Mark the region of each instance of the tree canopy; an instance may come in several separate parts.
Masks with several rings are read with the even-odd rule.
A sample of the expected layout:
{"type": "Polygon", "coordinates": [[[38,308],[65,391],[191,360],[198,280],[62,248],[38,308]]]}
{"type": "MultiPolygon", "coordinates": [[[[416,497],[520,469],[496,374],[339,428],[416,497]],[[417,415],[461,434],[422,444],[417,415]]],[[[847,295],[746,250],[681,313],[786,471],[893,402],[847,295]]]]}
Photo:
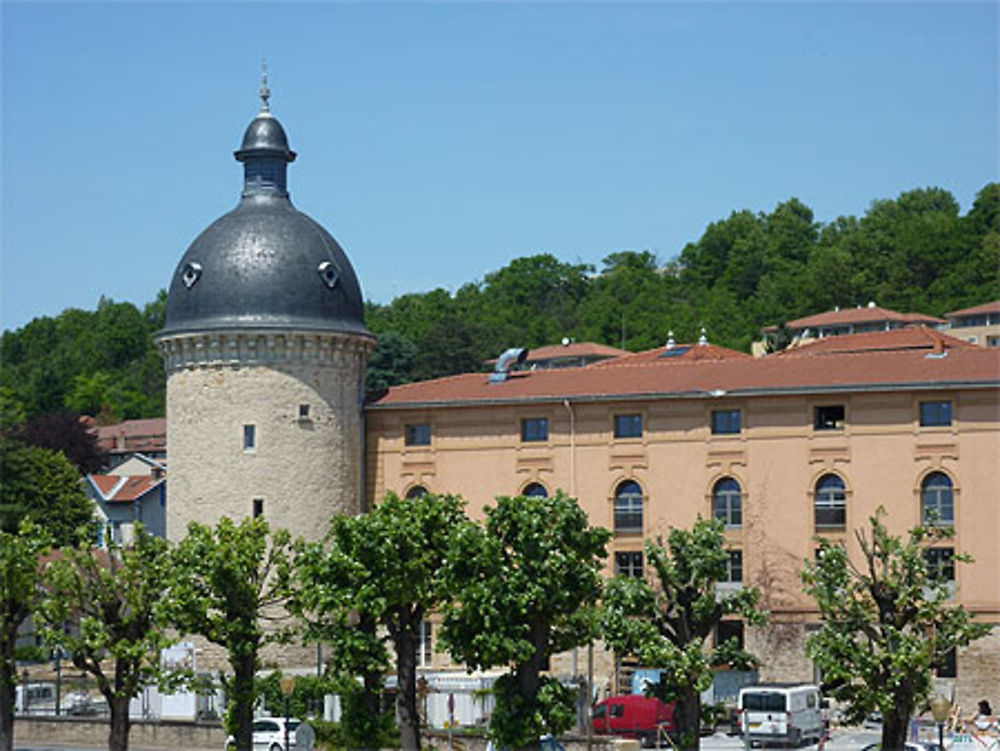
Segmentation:
{"type": "Polygon", "coordinates": [[[759,591],[754,587],[743,587],[725,595],[718,590],[718,582],[724,580],[729,559],[723,523],[719,520],[698,518],[692,529],[671,528],[666,540],[646,540],[645,553],[652,575],[649,580],[620,576],[613,578],[606,588],[603,621],[604,639],[618,653],[636,655],[644,666],[663,669],[660,681],[650,687],[652,692],[665,701],[677,700],[675,718],[682,748],[699,748],[700,694],[712,684],[713,666],[725,664],[737,669],[749,669],[757,660],[732,639],[708,648],[707,642],[722,619],[729,615],[737,615],[750,625],[763,623],[767,615],[757,610],[759,591]]]}
{"type": "Polygon", "coordinates": [[[908,735],[910,718],[929,697],[933,668],[942,665],[950,652],[988,633],[990,625],[973,623],[971,614],[953,601],[949,583],[955,573],[947,568],[972,559],[940,546],[954,536],[950,525],[916,526],[905,537],[892,534],[885,523],[885,510],[880,508],[870,519],[870,528],[854,531],[862,554],[858,565],[851,561],[844,546],[821,538],[817,560],[806,562],[802,575],[805,591],[816,600],[822,619],[822,627],[807,640],[807,652],[824,676],[824,689],[846,705],[846,721],[859,723],[873,711],[882,712],[882,749],[903,748],[908,735]],[[946,550],[949,561],[932,559],[933,550],[946,550]]]}

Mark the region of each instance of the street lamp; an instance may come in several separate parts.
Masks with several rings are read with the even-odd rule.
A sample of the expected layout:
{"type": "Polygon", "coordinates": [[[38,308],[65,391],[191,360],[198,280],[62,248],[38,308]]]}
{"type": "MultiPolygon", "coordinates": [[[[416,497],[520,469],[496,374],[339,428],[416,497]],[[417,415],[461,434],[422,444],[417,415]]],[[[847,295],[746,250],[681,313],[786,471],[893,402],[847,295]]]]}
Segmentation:
{"type": "Polygon", "coordinates": [[[285,751],[289,751],[290,746],[289,737],[289,718],[290,720],[289,705],[290,697],[294,691],[295,683],[295,675],[283,675],[280,679],[280,686],[281,692],[284,696],[284,713],[285,717],[284,730],[284,743],[285,751]]]}
{"type": "Polygon", "coordinates": [[[931,712],[934,719],[937,724],[940,750],[944,751],[943,732],[944,725],[948,718],[952,708],[951,700],[939,692],[931,699],[930,704],[931,712]]]}

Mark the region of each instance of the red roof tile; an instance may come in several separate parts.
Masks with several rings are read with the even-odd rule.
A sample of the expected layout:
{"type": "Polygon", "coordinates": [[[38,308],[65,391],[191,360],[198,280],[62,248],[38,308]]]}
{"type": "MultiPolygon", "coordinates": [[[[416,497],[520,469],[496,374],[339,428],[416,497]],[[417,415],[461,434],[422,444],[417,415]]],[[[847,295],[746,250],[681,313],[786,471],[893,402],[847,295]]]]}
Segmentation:
{"type": "Polygon", "coordinates": [[[149,476],[89,475],[90,479],[100,492],[103,498],[109,502],[131,502],[143,496],[163,483],[165,479],[149,476]]]}
{"type": "Polygon", "coordinates": [[[894,321],[906,323],[944,323],[943,319],[918,313],[902,313],[876,306],[871,307],[847,308],[840,310],[828,311],[787,322],[787,327],[795,329],[866,323],[881,321],[894,321]]]}
{"type": "Polygon", "coordinates": [[[955,318],[959,317],[1000,312],[1000,300],[980,305],[951,312],[946,314],[946,318],[955,318]]]}
{"type": "Polygon", "coordinates": [[[626,366],[647,363],[656,363],[666,365],[681,362],[730,359],[747,359],[752,357],[748,354],[708,343],[703,345],[682,344],[676,345],[672,348],[662,347],[636,353],[629,353],[617,358],[605,360],[593,364],[592,367],[611,367],[626,366]]]}
{"type": "Polygon", "coordinates": [[[611,361],[584,367],[513,373],[505,383],[489,384],[488,374],[472,373],[394,387],[368,409],[442,405],[517,403],[521,401],[602,400],[659,397],[705,397],[726,395],[838,391],[861,389],[932,388],[963,385],[995,388],[1000,386],[1000,349],[974,348],[926,328],[914,334],[906,330],[838,337],[840,346],[835,349],[804,347],[768,357],[730,356],[713,359],[678,359],[664,368],[664,360],[645,352],[611,361]],[[870,346],[877,336],[882,336],[881,346],[870,346]]]}
{"type": "Polygon", "coordinates": [[[549,345],[530,349],[528,360],[533,361],[570,357],[616,357],[628,354],[627,351],[603,344],[592,342],[572,342],[565,345],[549,345]]]}
{"type": "Polygon", "coordinates": [[[98,440],[98,446],[105,451],[123,450],[118,447],[120,440],[124,438],[124,450],[133,452],[154,451],[166,451],[166,418],[149,418],[145,419],[129,420],[113,425],[94,427],[98,440]]]}
{"type": "Polygon", "coordinates": [[[853,353],[869,351],[899,351],[911,349],[931,350],[936,349],[974,349],[975,345],[969,343],[925,326],[915,326],[901,329],[844,335],[808,341],[800,346],[791,347],[777,354],[781,356],[830,354],[831,353],[853,353]]]}

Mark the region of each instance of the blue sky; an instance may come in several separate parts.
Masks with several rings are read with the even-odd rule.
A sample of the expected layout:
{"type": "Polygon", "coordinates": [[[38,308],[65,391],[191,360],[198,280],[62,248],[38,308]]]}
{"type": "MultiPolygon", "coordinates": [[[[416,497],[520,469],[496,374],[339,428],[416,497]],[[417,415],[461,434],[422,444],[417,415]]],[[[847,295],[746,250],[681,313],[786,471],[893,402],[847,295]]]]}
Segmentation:
{"type": "Polygon", "coordinates": [[[441,287],[452,290],[525,255],[549,251],[565,261],[595,263],[614,250],[649,250],[666,261],[732,210],[768,211],[793,195],[812,207],[819,221],[864,212],[871,201],[930,184],[951,190],[966,212],[978,190],[998,176],[998,8],[997,3],[803,2],[780,3],[251,3],[2,3],[2,249],[0,319],[7,329],[70,307],[94,308],[101,295],[142,305],[167,285],[180,257],[199,232],[237,202],[243,173],[231,155],[259,106],[260,60],[267,57],[273,108],[300,157],[289,169],[294,204],[330,229],[351,257],[367,298],[386,303],[398,294],[441,287]]]}

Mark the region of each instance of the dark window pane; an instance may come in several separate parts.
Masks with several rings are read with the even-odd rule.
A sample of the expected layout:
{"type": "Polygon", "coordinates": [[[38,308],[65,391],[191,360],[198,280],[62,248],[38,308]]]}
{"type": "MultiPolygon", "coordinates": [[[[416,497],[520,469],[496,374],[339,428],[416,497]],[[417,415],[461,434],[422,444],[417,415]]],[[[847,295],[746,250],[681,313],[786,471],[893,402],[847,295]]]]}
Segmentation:
{"type": "Polygon", "coordinates": [[[629,551],[615,553],[615,575],[630,576],[637,578],[642,578],[643,574],[643,553],[640,551],[629,551]]]}
{"type": "Polygon", "coordinates": [[[522,420],[521,425],[521,437],[523,442],[539,442],[548,440],[548,418],[542,417],[540,418],[527,418],[522,420]]]}
{"type": "Polygon", "coordinates": [[[845,422],[845,407],[842,405],[832,405],[816,407],[814,411],[814,430],[842,430],[845,422]]]}
{"type": "Polygon", "coordinates": [[[431,441],[431,426],[428,424],[413,424],[405,426],[405,445],[412,446],[417,446],[430,445],[431,441]]]}
{"type": "Polygon", "coordinates": [[[728,527],[740,527],[742,523],[742,500],[740,484],[734,478],[723,478],[716,483],[713,489],[713,511],[715,518],[721,520],[728,527]]]}
{"type": "Polygon", "coordinates": [[[954,515],[954,494],[951,480],[945,473],[935,472],[927,476],[923,482],[921,491],[922,511],[923,524],[953,525],[955,520],[954,515]]]}
{"type": "Polygon", "coordinates": [[[531,483],[525,487],[521,494],[526,497],[532,497],[547,498],[548,494],[547,489],[539,483],[531,483]]]}
{"type": "Polygon", "coordinates": [[[846,524],[846,493],[844,484],[842,479],[835,475],[824,475],[817,483],[815,495],[815,527],[836,528],[843,528],[846,524]]]}
{"type": "Polygon", "coordinates": [[[737,434],[741,432],[741,411],[737,409],[735,410],[717,410],[712,412],[712,434],[737,434]]]}
{"type": "Polygon", "coordinates": [[[929,401],[920,403],[920,426],[950,426],[952,423],[952,406],[950,401],[929,401]]]}
{"type": "Polygon", "coordinates": [[[641,437],[643,432],[643,420],[641,414],[631,414],[627,415],[616,415],[614,418],[614,434],[616,438],[630,438],[641,437]]]}

